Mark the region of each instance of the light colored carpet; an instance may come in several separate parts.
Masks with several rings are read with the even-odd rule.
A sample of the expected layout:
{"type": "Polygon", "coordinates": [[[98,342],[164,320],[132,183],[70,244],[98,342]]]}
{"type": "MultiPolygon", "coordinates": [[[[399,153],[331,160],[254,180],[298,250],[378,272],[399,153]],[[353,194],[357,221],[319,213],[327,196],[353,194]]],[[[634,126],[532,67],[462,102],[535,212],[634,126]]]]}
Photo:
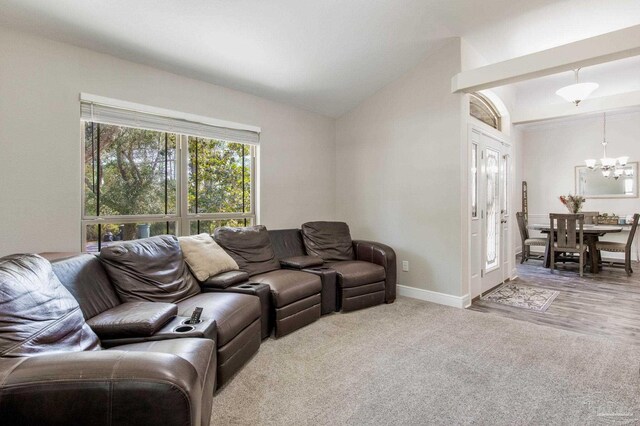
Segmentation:
{"type": "Polygon", "coordinates": [[[264,342],[258,353],[214,399],[212,424],[274,425],[401,424],[638,424],[640,420],[639,347],[492,315],[447,307],[400,297],[395,303],[344,314],[333,314],[278,340],[270,339],[264,342]]]}
{"type": "Polygon", "coordinates": [[[481,298],[483,300],[515,307],[532,310],[539,312],[545,312],[551,304],[555,298],[559,295],[559,291],[550,290],[546,289],[509,283],[505,283],[492,291],[481,298]]]}

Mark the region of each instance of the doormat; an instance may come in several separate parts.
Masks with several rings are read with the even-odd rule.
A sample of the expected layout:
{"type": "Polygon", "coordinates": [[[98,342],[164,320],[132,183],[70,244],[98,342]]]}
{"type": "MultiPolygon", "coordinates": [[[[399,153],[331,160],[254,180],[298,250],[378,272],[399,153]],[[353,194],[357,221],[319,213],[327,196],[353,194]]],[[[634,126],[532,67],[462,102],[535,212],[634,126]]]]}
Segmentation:
{"type": "Polygon", "coordinates": [[[540,312],[545,312],[560,292],[557,291],[518,285],[511,283],[504,284],[487,294],[481,297],[481,300],[497,303],[540,312]]]}

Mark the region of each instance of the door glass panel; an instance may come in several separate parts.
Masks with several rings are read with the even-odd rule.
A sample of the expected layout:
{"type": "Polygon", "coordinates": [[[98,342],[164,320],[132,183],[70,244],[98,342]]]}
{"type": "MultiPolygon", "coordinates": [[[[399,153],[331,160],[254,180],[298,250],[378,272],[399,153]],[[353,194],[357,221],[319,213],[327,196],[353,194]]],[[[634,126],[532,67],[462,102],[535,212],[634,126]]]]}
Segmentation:
{"type": "Polygon", "coordinates": [[[500,219],[499,179],[500,167],[500,157],[499,152],[489,148],[486,149],[486,179],[487,177],[486,200],[487,204],[486,209],[487,213],[486,226],[486,241],[487,245],[486,250],[486,269],[489,270],[498,266],[499,259],[500,237],[499,223],[500,219]]]}
{"type": "Polygon", "coordinates": [[[508,215],[509,209],[507,193],[508,193],[508,183],[509,157],[506,155],[502,157],[501,173],[502,197],[502,209],[505,215],[508,215]]]}
{"type": "Polygon", "coordinates": [[[477,158],[478,144],[472,144],[471,161],[471,212],[472,218],[477,218],[477,213],[478,183],[478,167],[477,158]]]}

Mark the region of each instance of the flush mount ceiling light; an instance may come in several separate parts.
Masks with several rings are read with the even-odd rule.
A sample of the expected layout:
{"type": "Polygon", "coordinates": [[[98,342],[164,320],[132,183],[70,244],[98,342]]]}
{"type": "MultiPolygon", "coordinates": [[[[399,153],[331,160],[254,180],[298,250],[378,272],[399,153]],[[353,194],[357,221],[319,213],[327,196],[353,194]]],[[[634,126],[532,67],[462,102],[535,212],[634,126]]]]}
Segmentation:
{"type": "Polygon", "coordinates": [[[603,115],[603,140],[602,142],[604,154],[599,163],[594,159],[589,159],[585,160],[586,165],[590,170],[594,170],[600,168],[603,176],[607,178],[612,177],[617,180],[622,176],[629,177],[633,177],[633,168],[629,167],[626,167],[628,162],[629,157],[625,156],[614,158],[608,157],[606,149],[607,145],[606,134],[606,112],[603,115]]]}
{"type": "Polygon", "coordinates": [[[577,107],[581,101],[585,99],[595,90],[600,86],[596,83],[591,82],[583,83],[579,83],[579,73],[580,67],[579,69],[574,70],[576,83],[568,86],[563,87],[555,92],[560,96],[566,100],[566,101],[575,103],[577,107]]]}

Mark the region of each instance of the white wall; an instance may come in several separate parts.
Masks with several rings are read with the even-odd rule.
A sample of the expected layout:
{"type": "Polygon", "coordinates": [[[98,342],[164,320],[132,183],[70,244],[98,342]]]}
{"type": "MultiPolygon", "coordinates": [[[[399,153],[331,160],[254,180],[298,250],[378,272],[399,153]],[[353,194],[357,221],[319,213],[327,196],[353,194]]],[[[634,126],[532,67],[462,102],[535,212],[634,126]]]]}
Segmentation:
{"type": "MultiPolygon", "coordinates": [[[[515,148],[513,165],[514,167],[514,179],[512,205],[516,213],[522,211],[522,181],[524,180],[523,175],[523,138],[522,131],[516,126],[512,126],[511,140],[515,148]]],[[[512,236],[512,242],[514,249],[513,253],[517,253],[521,252],[521,239],[517,223],[514,217],[512,224],[513,229],[512,236]]]]}
{"type": "Polygon", "coordinates": [[[450,78],[461,70],[460,38],[447,40],[444,46],[407,74],[364,101],[357,108],[338,119],[336,143],[337,175],[336,185],[337,203],[337,219],[347,221],[355,237],[382,241],[395,248],[398,258],[399,284],[460,297],[468,290],[462,286],[462,245],[461,216],[464,209],[461,192],[463,147],[467,140],[462,135],[467,122],[461,118],[464,96],[450,93],[450,78]],[[410,261],[410,272],[401,272],[401,260],[410,261]]]}
{"type": "MultiPolygon", "coordinates": [[[[592,116],[575,118],[532,125],[522,126],[523,155],[522,168],[523,179],[528,181],[529,223],[548,222],[548,214],[552,212],[568,212],[558,199],[559,195],[575,193],[575,166],[583,165],[586,158],[602,158],[602,113],[592,116]]],[[[615,157],[628,155],[631,161],[640,161],[640,144],[638,138],[640,134],[640,110],[607,113],[607,127],[608,155],[615,157]]],[[[582,210],[612,213],[626,216],[640,211],[640,198],[630,199],[587,199],[582,210]]],[[[606,239],[624,240],[628,234],[624,233],[619,235],[608,234],[606,239]]]]}
{"type": "MultiPolygon", "coordinates": [[[[603,120],[602,113],[593,116],[570,119],[559,122],[526,126],[522,128],[523,150],[523,178],[528,182],[529,194],[529,214],[546,214],[553,212],[565,212],[566,208],[557,200],[560,195],[571,193],[575,195],[575,166],[583,165],[586,158],[602,158],[603,120]]],[[[615,157],[628,155],[631,161],[640,161],[640,144],[638,140],[640,133],[640,111],[611,113],[607,113],[607,127],[608,155],[615,157]]],[[[612,212],[625,215],[640,211],[640,202],[638,198],[631,199],[587,199],[582,210],[589,211],[612,212]]]]}
{"type": "Polygon", "coordinates": [[[322,219],[333,220],[335,215],[335,120],[326,117],[256,97],[76,47],[0,28],[0,256],[15,252],[76,251],[81,248],[81,162],[79,93],[83,92],[261,127],[260,190],[261,222],[271,228],[296,227],[306,220],[322,219]]]}

